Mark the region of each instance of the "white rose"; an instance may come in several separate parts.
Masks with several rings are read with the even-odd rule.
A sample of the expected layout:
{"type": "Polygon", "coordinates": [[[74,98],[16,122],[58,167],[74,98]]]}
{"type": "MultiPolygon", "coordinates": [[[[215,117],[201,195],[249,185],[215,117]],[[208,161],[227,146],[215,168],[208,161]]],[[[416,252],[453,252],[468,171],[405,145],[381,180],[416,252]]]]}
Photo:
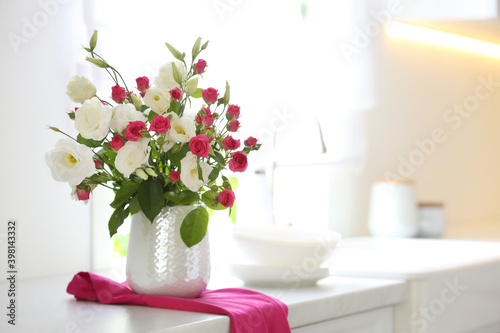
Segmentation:
{"type": "Polygon", "coordinates": [[[169,93],[158,87],[150,87],[146,92],[144,99],[144,104],[151,108],[155,113],[161,114],[165,112],[170,106],[170,102],[171,98],[169,93]]]}
{"type": "Polygon", "coordinates": [[[169,118],[171,116],[171,128],[168,133],[173,140],[177,142],[184,143],[188,142],[192,137],[196,136],[196,129],[195,124],[193,120],[186,117],[180,118],[176,113],[170,112],[172,113],[168,113],[169,118]]]}
{"type": "Polygon", "coordinates": [[[151,148],[149,145],[149,139],[144,138],[137,141],[138,142],[131,141],[127,141],[123,147],[118,150],[115,161],[115,165],[118,171],[127,177],[143,164],[147,164],[150,153],[151,148]]]}
{"type": "Polygon", "coordinates": [[[135,109],[134,105],[130,104],[121,104],[113,109],[113,113],[112,118],[110,123],[110,127],[114,132],[122,133],[130,122],[135,121],[141,121],[146,122],[147,120],[143,113],[135,109]]]}
{"type": "Polygon", "coordinates": [[[85,101],[81,107],[75,112],[75,129],[85,138],[99,141],[105,138],[108,133],[112,115],[112,110],[110,106],[102,104],[102,103],[98,98],[94,97],[95,98],[85,101]]]}
{"type": "Polygon", "coordinates": [[[45,155],[45,159],[46,163],[51,170],[53,178],[57,181],[66,182],[73,186],[78,185],[87,177],[89,177],[95,173],[95,165],[93,161],[93,153],[91,149],[70,139],[60,139],[56,144],[55,148],[45,155]]]}
{"type": "Polygon", "coordinates": [[[67,86],[67,90],[66,92],[72,101],[78,103],[82,103],[87,100],[95,96],[97,91],[94,85],[87,77],[75,75],[71,79],[67,86]]]}
{"type": "Polygon", "coordinates": [[[172,64],[174,64],[178,70],[182,77],[182,81],[186,80],[187,76],[187,72],[185,66],[182,62],[178,61],[174,61],[166,64],[160,67],[159,73],[154,82],[155,85],[167,91],[169,91],[174,88],[180,88],[180,85],[176,82],[174,78],[172,64]]]}
{"type": "Polygon", "coordinates": [[[189,189],[194,192],[198,191],[201,187],[207,184],[209,180],[208,177],[213,169],[211,166],[204,162],[200,162],[200,167],[202,171],[202,176],[203,180],[200,180],[198,176],[197,163],[197,157],[190,152],[188,152],[185,157],[181,161],[181,167],[180,178],[184,185],[189,189]]]}

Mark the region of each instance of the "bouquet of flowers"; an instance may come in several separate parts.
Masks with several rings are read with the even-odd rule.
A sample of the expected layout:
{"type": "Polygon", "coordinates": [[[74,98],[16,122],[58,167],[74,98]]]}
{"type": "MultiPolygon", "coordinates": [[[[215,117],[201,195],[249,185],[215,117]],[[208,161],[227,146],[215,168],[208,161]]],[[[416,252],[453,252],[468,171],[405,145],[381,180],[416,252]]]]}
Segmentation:
{"type": "Polygon", "coordinates": [[[67,93],[72,101],[81,105],[68,113],[78,133],[76,139],[54,126],[49,128],[66,136],[57,142],[55,148],[46,155],[46,161],[56,181],[68,182],[72,189],[72,197],[86,202],[96,186],[101,185],[113,189],[115,196],[111,206],[115,209],[109,220],[109,232],[112,237],[128,215],[142,211],[152,223],[164,206],[197,205],[185,218],[181,227],[181,236],[185,244],[190,247],[200,242],[206,234],[209,216],[205,207],[215,210],[231,209],[235,201],[235,195],[229,178],[222,173],[228,169],[234,172],[243,172],[248,167],[247,155],[261,147],[254,137],[249,137],[241,144],[240,140],[233,137],[240,127],[240,106],[230,103],[230,88],[226,81],[225,91],[222,96],[214,87],[200,88],[198,82],[208,65],[204,59],[196,59],[209,43],[198,38],[193,46],[190,67],[185,62],[185,55],[166,42],[166,45],[176,60],[163,65],[153,83],[145,76],[136,79],[137,91],[131,90],[118,71],[96,53],[97,35],[95,31],[86,50],[89,54],[86,60],[107,71],[114,83],[111,89],[112,103],[97,96],[96,86],[87,78],[82,76],[74,76],[67,86],[67,93]],[[187,109],[192,107],[192,99],[199,99],[201,106],[191,116],[187,109]]]}

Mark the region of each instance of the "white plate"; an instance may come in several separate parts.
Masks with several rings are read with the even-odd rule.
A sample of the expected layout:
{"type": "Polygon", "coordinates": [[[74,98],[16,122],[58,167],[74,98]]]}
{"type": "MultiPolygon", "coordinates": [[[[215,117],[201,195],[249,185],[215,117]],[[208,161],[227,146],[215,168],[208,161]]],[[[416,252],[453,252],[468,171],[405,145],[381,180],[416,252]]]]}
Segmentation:
{"type": "Polygon", "coordinates": [[[317,281],[330,275],[329,269],[325,267],[320,267],[313,270],[308,270],[301,267],[289,267],[267,266],[248,264],[229,263],[228,266],[229,272],[235,277],[242,280],[245,284],[250,285],[264,287],[301,287],[314,285],[317,281]]]}

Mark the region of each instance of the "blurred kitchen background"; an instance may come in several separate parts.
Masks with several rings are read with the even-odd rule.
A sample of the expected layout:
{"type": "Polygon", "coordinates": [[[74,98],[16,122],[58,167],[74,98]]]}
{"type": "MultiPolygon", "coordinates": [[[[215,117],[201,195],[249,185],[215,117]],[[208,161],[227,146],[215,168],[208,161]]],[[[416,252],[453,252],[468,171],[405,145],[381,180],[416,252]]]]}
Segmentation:
{"type": "Polygon", "coordinates": [[[499,2],[491,0],[352,0],[332,1],[310,0],[276,1],[211,0],[207,1],[140,1],[28,0],[0,2],[1,52],[2,149],[0,207],[1,234],[5,234],[8,219],[18,220],[19,275],[26,278],[104,268],[108,264],[101,251],[111,244],[107,235],[109,193],[97,191],[88,206],[70,199],[70,186],[53,180],[43,158],[61,136],[47,129],[50,124],[72,134],[76,132],[66,112],[76,107],[65,94],[67,82],[75,74],[88,76],[97,86],[99,95],[111,94],[111,84],[103,71],[85,62],[86,52],[80,47],[87,45],[94,28],[99,30],[98,51],[133,85],[137,76],[154,77],[159,66],[172,59],[164,41],[189,53],[198,35],[211,43],[201,56],[209,63],[203,85],[221,87],[230,82],[232,102],[241,105],[243,125],[240,137],[255,136],[264,144],[260,154],[251,161],[251,169],[241,176],[238,190],[237,223],[273,223],[311,228],[329,228],[349,237],[370,235],[367,222],[372,182],[377,179],[413,179],[418,201],[443,203],[447,221],[446,238],[500,240],[500,51],[499,2]],[[493,43],[486,46],[461,40],[451,45],[454,37],[411,28],[396,22],[406,22],[493,43]]]}

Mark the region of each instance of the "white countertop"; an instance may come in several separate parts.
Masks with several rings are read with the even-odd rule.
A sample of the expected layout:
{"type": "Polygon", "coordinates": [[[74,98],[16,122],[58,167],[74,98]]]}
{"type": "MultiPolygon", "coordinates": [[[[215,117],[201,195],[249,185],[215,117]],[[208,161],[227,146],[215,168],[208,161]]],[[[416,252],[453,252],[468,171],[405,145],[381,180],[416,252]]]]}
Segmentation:
{"type": "MultiPolygon", "coordinates": [[[[2,306],[4,312],[0,326],[0,332],[30,333],[35,332],[65,333],[70,332],[114,333],[181,332],[185,333],[198,332],[229,332],[230,326],[229,318],[225,316],[125,305],[103,305],[93,302],[76,301],[73,296],[66,293],[66,287],[73,276],[59,276],[49,278],[22,280],[17,281],[16,318],[16,327],[7,324],[6,309],[2,306]]],[[[344,277],[330,276],[319,281],[316,286],[296,288],[248,288],[257,290],[282,300],[289,308],[289,322],[292,329],[318,322],[342,317],[370,310],[394,305],[404,301],[409,297],[405,280],[344,277]]],[[[221,272],[213,272],[213,276],[209,285],[209,289],[229,287],[245,287],[240,281],[221,272]]],[[[6,300],[7,283],[2,281],[0,287],[2,297],[6,300]]]]}

